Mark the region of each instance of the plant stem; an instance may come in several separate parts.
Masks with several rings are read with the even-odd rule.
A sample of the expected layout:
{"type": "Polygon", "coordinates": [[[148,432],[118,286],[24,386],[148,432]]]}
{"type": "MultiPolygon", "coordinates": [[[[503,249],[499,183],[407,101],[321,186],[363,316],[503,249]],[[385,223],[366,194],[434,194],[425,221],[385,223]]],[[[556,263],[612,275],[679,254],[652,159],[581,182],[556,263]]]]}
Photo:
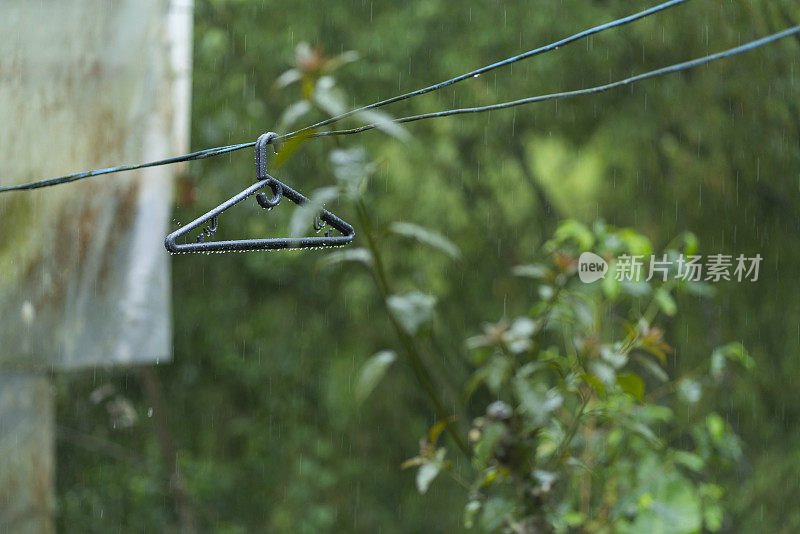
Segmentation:
{"type": "Polygon", "coordinates": [[[578,412],[572,422],[564,438],[557,448],[553,458],[556,462],[556,465],[560,465],[563,461],[561,459],[564,453],[569,447],[573,438],[575,435],[581,422],[582,417],[584,416],[586,407],[589,401],[589,395],[588,393],[582,398],[582,403],[578,412]]]}
{"type": "Polygon", "coordinates": [[[382,298],[383,303],[389,318],[403,346],[409,363],[418,381],[432,403],[439,419],[447,422],[447,431],[460,449],[468,458],[473,457],[470,449],[463,437],[459,433],[453,422],[448,419],[450,415],[438,393],[422,360],[420,352],[412,338],[397,321],[388,305],[388,298],[392,293],[377,243],[373,234],[366,208],[360,198],[356,203],[358,217],[365,234],[368,247],[372,255],[373,261],[373,274],[382,298]]]}
{"type": "Polygon", "coordinates": [[[169,481],[168,488],[174,500],[181,526],[181,532],[185,534],[195,534],[197,530],[192,502],[184,486],[183,481],[180,475],[174,442],[164,406],[161,384],[154,372],[145,366],[141,368],[140,376],[145,394],[153,410],[156,434],[161,449],[162,457],[169,481]]]}

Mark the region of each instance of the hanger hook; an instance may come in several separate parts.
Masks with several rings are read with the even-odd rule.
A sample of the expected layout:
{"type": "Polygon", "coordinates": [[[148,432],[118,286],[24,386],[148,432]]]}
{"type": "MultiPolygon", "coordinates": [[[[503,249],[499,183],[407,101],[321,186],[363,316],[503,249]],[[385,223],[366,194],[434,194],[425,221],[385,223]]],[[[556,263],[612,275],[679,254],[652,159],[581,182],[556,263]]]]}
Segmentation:
{"type": "Polygon", "coordinates": [[[273,198],[268,198],[265,193],[257,193],[256,198],[257,202],[265,209],[271,209],[279,204],[283,197],[283,188],[281,182],[270,177],[267,184],[273,191],[273,198]]]}
{"type": "Polygon", "coordinates": [[[274,151],[274,141],[279,137],[277,133],[273,132],[268,132],[260,135],[255,144],[255,160],[257,180],[271,179],[269,185],[273,192],[273,198],[268,198],[265,193],[257,193],[256,198],[257,202],[265,209],[271,209],[279,204],[283,196],[283,190],[281,184],[268,175],[267,170],[267,145],[272,145],[274,151]]]}
{"type": "Polygon", "coordinates": [[[210,236],[216,233],[219,228],[219,224],[218,215],[214,215],[211,224],[207,226],[203,226],[201,234],[197,236],[196,241],[198,243],[203,243],[206,236],[210,236]]]}

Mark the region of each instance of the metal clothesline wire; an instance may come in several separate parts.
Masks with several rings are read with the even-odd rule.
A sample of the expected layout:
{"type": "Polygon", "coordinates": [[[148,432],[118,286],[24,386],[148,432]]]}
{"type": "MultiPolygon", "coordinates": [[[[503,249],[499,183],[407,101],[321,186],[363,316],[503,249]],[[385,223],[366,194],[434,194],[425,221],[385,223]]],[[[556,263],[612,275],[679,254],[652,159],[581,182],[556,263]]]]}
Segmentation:
{"type": "MultiPolygon", "coordinates": [[[[508,108],[538,102],[599,93],[648,79],[696,67],[752,50],[790,36],[800,34],[800,26],[795,26],[730,49],[643,73],[610,83],[577,90],[542,95],[485,106],[453,109],[393,119],[393,123],[404,123],[433,118],[438,118],[461,114],[479,113],[508,108]]],[[[216,148],[149,163],[92,171],[13,186],[0,188],[0,193],[8,191],[37,189],[103,174],[204,158],[254,146],[255,142],[216,148]]],[[[312,138],[339,135],[355,134],[377,128],[376,123],[349,129],[314,132],[308,136],[312,138]]],[[[280,139],[289,138],[316,126],[312,126],[275,138],[280,139]]],[[[329,119],[331,122],[347,114],[329,119]]],[[[356,113],[358,109],[347,113],[356,113]]]]}
{"type": "Polygon", "coordinates": [[[555,50],[560,47],[601,32],[605,30],[621,26],[635,21],[685,2],[687,0],[671,0],[645,10],[583,31],[560,40],[463,74],[445,81],[420,89],[367,105],[330,118],[302,128],[287,135],[292,136],[333,123],[357,113],[376,108],[435,91],[465,80],[513,63],[555,50]]]}
{"type": "MultiPolygon", "coordinates": [[[[621,86],[699,66],[721,59],[739,54],[796,34],[800,34],[800,26],[795,26],[782,31],[731,49],[726,50],[699,58],[657,69],[606,84],[583,89],[542,95],[501,103],[477,107],[454,109],[422,114],[394,119],[393,123],[407,123],[425,119],[445,117],[454,115],[485,112],[550,100],[568,98],[604,92],[621,86]]],[[[371,124],[349,129],[335,130],[314,133],[309,137],[318,137],[355,134],[377,128],[377,124],[371,124]]]]}
{"type": "MultiPolygon", "coordinates": [[[[330,124],[359,112],[380,107],[441,89],[477,75],[553,50],[565,45],[612,28],[621,26],[683,3],[688,0],[671,0],[642,11],[583,31],[549,44],[480,68],[428,87],[400,95],[358,108],[278,137],[275,141],[285,140],[319,127],[330,124]]],[[[0,193],[14,191],[30,190],[62,184],[97,176],[177,163],[207,158],[247,148],[254,147],[255,141],[206,149],[182,155],[144,163],[118,166],[81,172],[53,178],[49,178],[28,183],[8,186],[0,186],[0,193]]],[[[319,137],[321,132],[316,132],[310,137],[319,137]]]]}

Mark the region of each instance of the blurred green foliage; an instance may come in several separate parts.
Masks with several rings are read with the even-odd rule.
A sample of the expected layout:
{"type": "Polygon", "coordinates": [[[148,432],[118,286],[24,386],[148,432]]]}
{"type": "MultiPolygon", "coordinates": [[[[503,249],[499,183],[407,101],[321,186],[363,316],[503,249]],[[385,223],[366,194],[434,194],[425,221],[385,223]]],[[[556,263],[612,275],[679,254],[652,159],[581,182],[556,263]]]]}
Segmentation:
{"type": "MultiPolygon", "coordinates": [[[[559,226],[554,239],[544,244],[545,263],[520,266],[515,271],[538,285],[539,299],[526,314],[484,326],[484,332],[468,340],[477,369],[467,388],[469,395],[483,385],[494,400],[474,422],[469,436],[474,443],[476,473],[464,522],[490,532],[682,532],[719,531],[723,523],[722,488],[714,482],[741,459],[740,441],[723,418],[702,401],[704,392],[724,388],[731,360],[751,371],[753,360],[740,344],[728,344],[687,375],[670,380],[663,368],[672,352],[655,318],[676,315],[673,295],[697,290],[697,282],[675,281],[675,272],[665,281],[622,281],[611,273],[601,283],[589,284],[577,281],[578,257],[589,249],[608,259],[653,249],[647,238],[630,230],[617,230],[599,222],[591,229],[571,219],[559,226]]],[[[683,239],[684,249],[664,251],[669,258],[690,252],[694,239],[683,239]]],[[[420,454],[422,467],[442,461],[420,454]]]]}
{"type": "MultiPolygon", "coordinates": [[[[601,477],[641,478],[633,505],[643,510],[665,496],[723,531],[796,532],[800,527],[800,441],[795,430],[800,418],[795,392],[800,371],[800,302],[796,298],[800,189],[799,41],[789,41],[696,70],[593,97],[410,125],[408,142],[378,133],[298,144],[290,156],[274,163],[276,175],[304,193],[341,182],[341,161],[361,152],[374,163],[369,181],[357,188],[399,310],[433,308],[432,321],[406,321],[428,372],[461,431],[493,401],[483,388],[461,409],[463,390],[475,370],[464,339],[481,333],[481,323],[503,317],[509,325],[545,297],[529,279],[514,275],[514,267],[531,263],[564,218],[636,228],[658,251],[692,228],[703,253],[760,254],[765,258],[758,283],[716,283],[714,300],[686,293],[673,297],[678,313],[665,321],[665,336],[675,349],[664,365],[668,376],[683,376],[697,368],[727,362],[745,346],[757,364],[752,373],[730,373],[723,392],[687,381],[665,403],[674,416],[654,425],[656,438],[691,456],[672,456],[669,469],[630,443],[642,461],[610,460],[601,477]],[[714,483],[689,475],[731,429],[741,436],[742,455],[734,469],[703,463],[714,483]],[[703,408],[690,404],[700,386],[703,408]],[[679,432],[660,435],[672,424],[679,432]]],[[[184,490],[199,530],[226,532],[455,532],[462,529],[468,493],[457,480],[401,469],[440,420],[417,381],[375,284],[359,265],[311,252],[178,257],[173,260],[174,362],[154,368],[163,395],[161,409],[154,406],[141,370],[102,370],[58,376],[58,519],[61,530],[80,532],[176,530],[182,520],[175,485],[184,490]],[[171,481],[157,422],[165,415],[181,479],[171,481]]],[[[196,149],[249,140],[292,121],[302,125],[331,111],[324,101],[306,109],[291,106],[310,97],[326,70],[336,67],[337,92],[348,107],[418,88],[650,5],[643,2],[569,0],[562,2],[357,1],[284,4],[227,0],[196,1],[192,144],[196,149]]],[[[646,20],[388,109],[395,116],[458,106],[476,105],[600,83],[718,50],[798,22],[800,11],[793,0],[696,1],[646,20]]],[[[254,181],[252,154],[245,151],[192,163],[177,189],[176,225],[218,204],[254,181]]],[[[254,208],[221,218],[221,237],[276,235],[289,229],[292,210],[283,205],[266,215],[254,208]]],[[[430,457],[467,477],[471,467],[440,427],[447,457],[430,457]]],[[[327,207],[353,224],[364,216],[346,193],[327,207]]],[[[480,506],[500,518],[510,511],[500,489],[480,506]]],[[[366,227],[357,222],[357,244],[334,254],[368,248],[366,227]]],[[[577,504],[559,517],[564,525],[586,520],[577,504]]],[[[618,384],[635,398],[642,386],[630,376],[618,384]]]]}

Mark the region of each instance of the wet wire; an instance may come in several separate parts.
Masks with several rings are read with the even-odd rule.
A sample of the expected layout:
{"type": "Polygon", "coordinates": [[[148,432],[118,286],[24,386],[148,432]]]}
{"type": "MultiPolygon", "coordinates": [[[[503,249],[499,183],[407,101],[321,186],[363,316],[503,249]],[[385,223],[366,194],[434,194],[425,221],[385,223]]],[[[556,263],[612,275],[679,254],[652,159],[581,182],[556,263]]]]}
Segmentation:
{"type": "MultiPolygon", "coordinates": [[[[645,10],[586,30],[552,43],[497,62],[433,85],[358,108],[278,137],[274,141],[286,140],[316,128],[336,122],[351,115],[438,90],[489,71],[553,50],[565,45],[612,28],[621,26],[683,3],[688,0],[671,0],[645,10]]],[[[68,183],[97,176],[202,159],[220,155],[255,146],[255,141],[206,149],[179,156],[143,163],[110,167],[88,171],[11,186],[0,186],[0,193],[14,191],[30,190],[68,183]]],[[[309,137],[319,137],[321,132],[317,132],[309,137]]]]}
{"type": "Polygon", "coordinates": [[[346,117],[362,112],[439,90],[464,80],[476,77],[482,74],[516,62],[558,49],[560,47],[601,32],[605,30],[621,26],[646,17],[685,2],[687,0],[671,0],[645,10],[583,31],[560,40],[463,74],[445,81],[420,89],[367,105],[310,125],[291,133],[286,136],[292,136],[336,122],[346,117]]]}
{"type": "MultiPolygon", "coordinates": [[[[478,107],[462,108],[422,114],[395,119],[391,122],[402,124],[427,119],[445,117],[455,115],[485,112],[550,100],[562,99],[604,92],[619,87],[652,78],[700,66],[721,59],[743,53],[793,35],[800,34],[800,25],[785,30],[745,44],[720,52],[633,76],[606,84],[583,89],[535,96],[512,101],[478,107]]],[[[336,130],[312,133],[309,137],[319,137],[355,134],[374,129],[380,127],[374,123],[350,129],[336,130]]]]}
{"type": "MultiPolygon", "coordinates": [[[[648,79],[697,67],[752,50],[790,36],[800,34],[800,26],[795,26],[730,49],[643,73],[610,83],[577,90],[542,95],[485,106],[453,109],[393,119],[391,122],[399,124],[463,114],[479,113],[509,108],[539,102],[595,94],[648,79]]],[[[0,188],[0,192],[31,190],[70,182],[95,176],[206,158],[254,146],[255,141],[203,150],[181,156],[146,163],[101,169],[0,188]]],[[[339,120],[349,115],[436,90],[483,72],[529,57],[538,51],[554,50],[557,46],[553,44],[499,62],[432,86],[356,109],[278,137],[274,140],[287,139],[339,120]]],[[[559,42],[577,39],[608,28],[624,19],[628,22],[655,12],[686,0],[673,0],[637,14],[574,35],[559,42]]],[[[356,134],[380,127],[374,123],[354,128],[309,133],[308,138],[356,134]]]]}

